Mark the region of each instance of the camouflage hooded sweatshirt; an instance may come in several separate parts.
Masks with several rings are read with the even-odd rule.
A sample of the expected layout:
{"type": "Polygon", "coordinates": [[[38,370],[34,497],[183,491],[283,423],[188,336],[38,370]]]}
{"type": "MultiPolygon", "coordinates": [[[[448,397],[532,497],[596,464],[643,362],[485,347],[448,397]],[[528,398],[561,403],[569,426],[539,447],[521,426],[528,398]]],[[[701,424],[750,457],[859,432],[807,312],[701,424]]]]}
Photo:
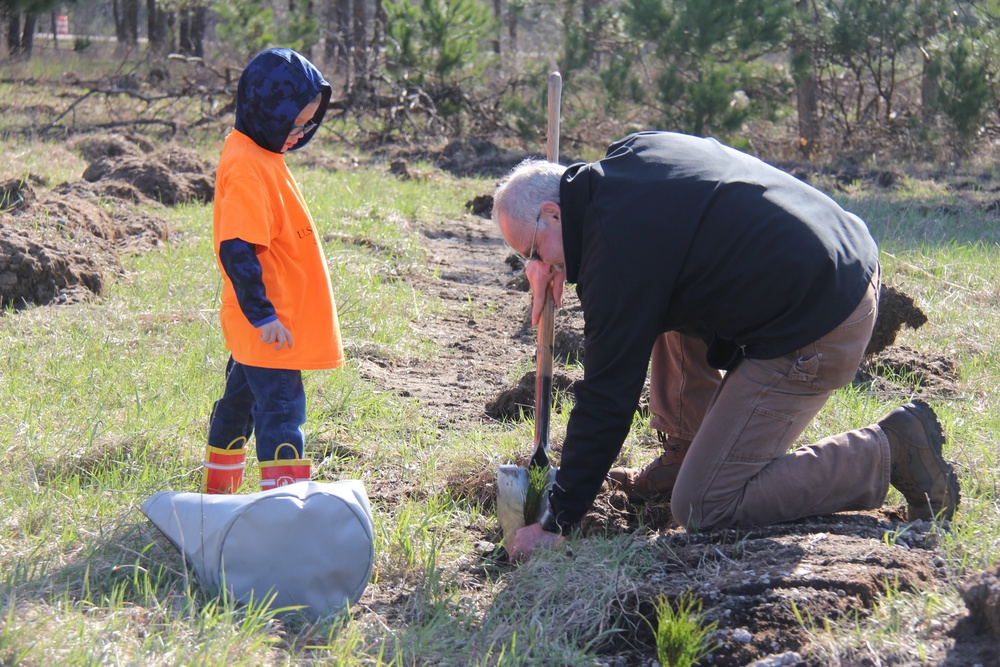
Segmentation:
{"type": "Polygon", "coordinates": [[[223,281],[220,318],[226,345],[237,362],[252,366],[293,370],[335,368],[344,362],[338,319],[325,258],[315,227],[300,190],[285,163],[282,150],[299,113],[319,95],[320,105],[312,120],[316,125],[289,150],[298,150],[312,139],[329,105],[332,90],[319,71],[307,60],[290,49],[269,49],[255,56],[244,70],[238,83],[235,128],[226,139],[217,170],[214,206],[214,242],[223,281]],[[277,319],[291,331],[293,346],[277,350],[261,341],[259,327],[277,319]]]}

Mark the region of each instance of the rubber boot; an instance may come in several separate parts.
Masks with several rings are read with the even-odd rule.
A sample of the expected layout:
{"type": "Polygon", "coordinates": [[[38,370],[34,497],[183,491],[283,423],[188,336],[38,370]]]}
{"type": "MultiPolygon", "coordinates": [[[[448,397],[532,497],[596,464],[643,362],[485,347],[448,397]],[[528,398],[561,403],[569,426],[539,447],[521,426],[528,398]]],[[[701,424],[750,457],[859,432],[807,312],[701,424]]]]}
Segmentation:
{"type": "MultiPolygon", "coordinates": [[[[311,480],[311,460],[295,458],[293,459],[277,459],[273,461],[265,461],[259,462],[261,477],[260,485],[262,490],[268,490],[298,482],[311,480]]],[[[275,452],[276,457],[281,449],[286,446],[295,449],[293,445],[285,443],[278,446],[275,452]]],[[[298,453],[296,448],[296,457],[298,453]]]]}
{"type": "Polygon", "coordinates": [[[665,452],[641,470],[620,467],[612,468],[608,474],[610,488],[622,490],[632,499],[643,499],[661,496],[670,496],[675,485],[680,466],[691,445],[691,441],[668,438],[663,432],[658,432],[658,437],[665,452]]]}
{"type": "Polygon", "coordinates": [[[220,448],[208,446],[206,452],[206,459],[203,464],[204,472],[202,489],[204,493],[213,494],[228,494],[233,493],[242,485],[246,455],[246,437],[235,438],[226,448],[220,448]]]}

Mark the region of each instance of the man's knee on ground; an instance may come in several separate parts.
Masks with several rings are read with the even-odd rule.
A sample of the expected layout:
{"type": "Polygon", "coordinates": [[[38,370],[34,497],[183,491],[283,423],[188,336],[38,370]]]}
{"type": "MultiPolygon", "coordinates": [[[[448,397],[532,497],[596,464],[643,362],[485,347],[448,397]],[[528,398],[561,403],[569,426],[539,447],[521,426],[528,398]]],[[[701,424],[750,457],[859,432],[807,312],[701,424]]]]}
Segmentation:
{"type": "Polygon", "coordinates": [[[703,532],[715,529],[733,527],[736,523],[736,517],[732,509],[732,504],[715,504],[706,499],[704,492],[686,492],[682,487],[676,487],[671,498],[671,510],[675,521],[682,527],[691,532],[703,532]]]}

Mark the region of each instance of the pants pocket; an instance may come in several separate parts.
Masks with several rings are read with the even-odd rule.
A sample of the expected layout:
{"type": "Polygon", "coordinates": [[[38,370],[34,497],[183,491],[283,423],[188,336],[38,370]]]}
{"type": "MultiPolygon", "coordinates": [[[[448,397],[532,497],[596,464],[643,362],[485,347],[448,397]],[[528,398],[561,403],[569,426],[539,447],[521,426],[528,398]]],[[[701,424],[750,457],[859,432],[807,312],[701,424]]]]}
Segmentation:
{"type": "Polygon", "coordinates": [[[736,436],[735,445],[728,457],[728,461],[752,463],[767,463],[784,454],[790,446],[789,431],[794,421],[794,417],[758,406],[749,415],[741,430],[736,436]]]}

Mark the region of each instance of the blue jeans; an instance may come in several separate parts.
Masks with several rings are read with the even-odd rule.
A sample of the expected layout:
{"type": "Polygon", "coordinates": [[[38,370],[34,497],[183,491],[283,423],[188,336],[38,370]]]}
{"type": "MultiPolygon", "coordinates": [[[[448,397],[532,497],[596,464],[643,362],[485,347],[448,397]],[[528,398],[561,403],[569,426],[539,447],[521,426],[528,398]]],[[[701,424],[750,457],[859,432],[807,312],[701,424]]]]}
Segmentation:
{"type": "Polygon", "coordinates": [[[215,402],[210,419],[208,445],[226,450],[235,439],[246,438],[255,433],[257,461],[273,461],[279,458],[283,459],[304,458],[304,434],[301,426],[305,423],[306,400],[300,371],[254,367],[242,364],[230,357],[227,364],[224,396],[215,402]],[[292,444],[294,451],[285,446],[278,451],[279,445],[292,444]]]}

